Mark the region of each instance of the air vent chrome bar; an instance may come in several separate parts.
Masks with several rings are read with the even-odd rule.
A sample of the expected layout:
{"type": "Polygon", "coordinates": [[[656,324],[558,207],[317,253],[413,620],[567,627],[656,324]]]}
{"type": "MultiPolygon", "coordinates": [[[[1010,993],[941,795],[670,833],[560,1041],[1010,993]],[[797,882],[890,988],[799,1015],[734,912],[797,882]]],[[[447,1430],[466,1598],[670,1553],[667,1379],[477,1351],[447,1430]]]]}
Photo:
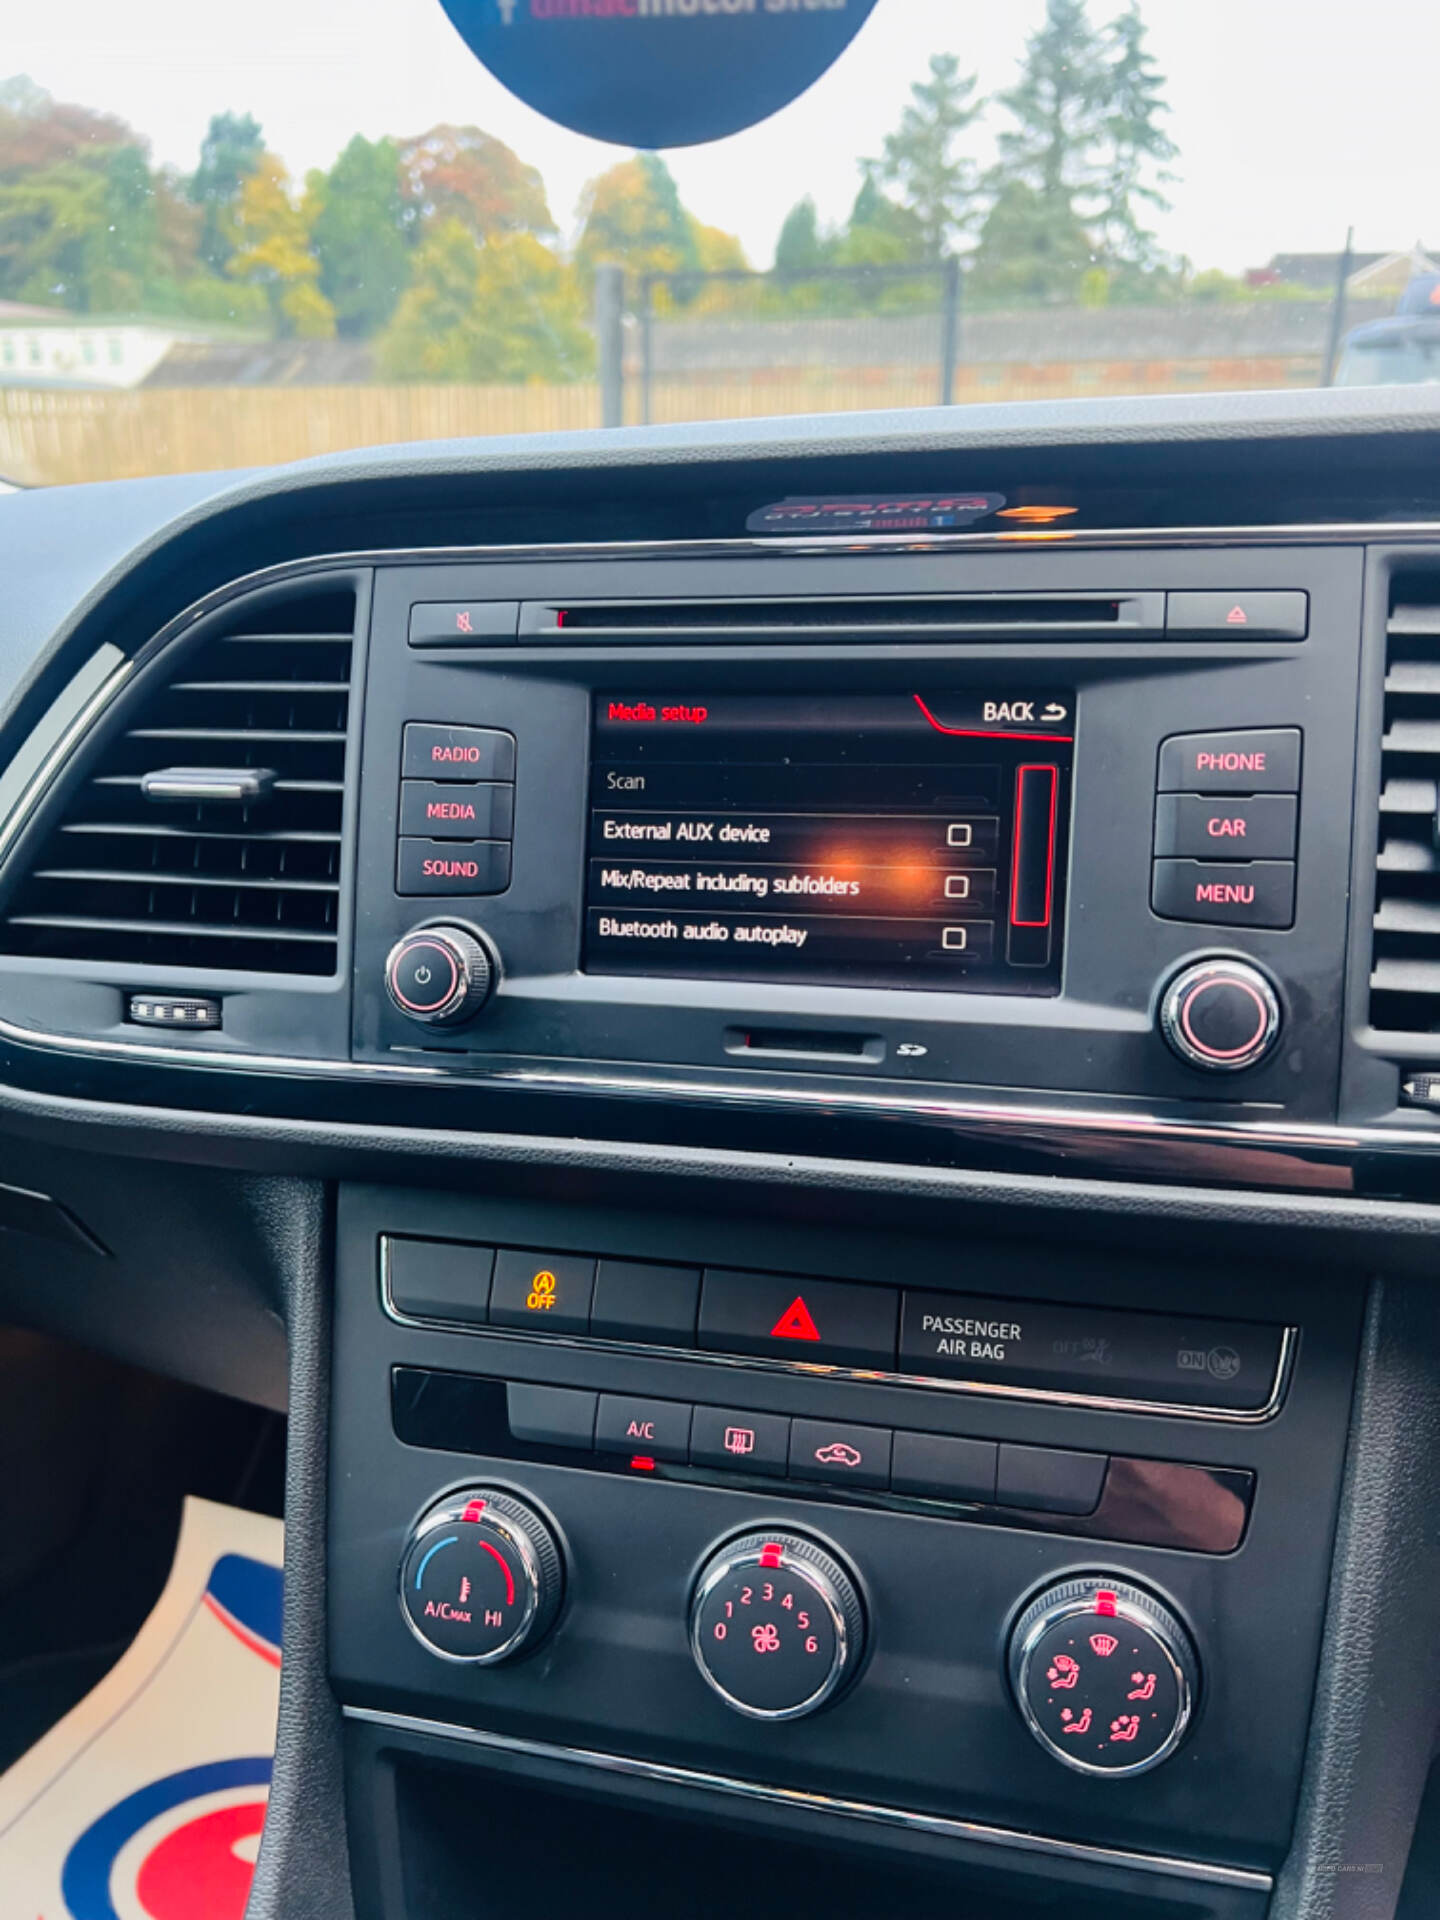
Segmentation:
{"type": "Polygon", "coordinates": [[[266,798],[274,788],[277,776],[271,768],[234,768],[175,767],[147,772],[140,779],[140,789],[146,799],[162,801],[251,803],[266,798]]]}

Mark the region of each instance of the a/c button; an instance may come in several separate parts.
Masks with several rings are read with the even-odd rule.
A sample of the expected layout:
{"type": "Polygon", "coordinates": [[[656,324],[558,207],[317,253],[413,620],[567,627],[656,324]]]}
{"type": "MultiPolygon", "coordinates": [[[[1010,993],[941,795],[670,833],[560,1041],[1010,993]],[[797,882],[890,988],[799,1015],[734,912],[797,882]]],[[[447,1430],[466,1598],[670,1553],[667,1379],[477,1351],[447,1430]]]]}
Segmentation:
{"type": "Polygon", "coordinates": [[[638,1455],[659,1461],[687,1462],[689,1453],[692,1407],[685,1403],[601,1395],[596,1426],[596,1450],[603,1452],[638,1455]]]}
{"type": "Polygon", "coordinates": [[[552,1334],[588,1332],[596,1260],[591,1257],[570,1254],[538,1253],[504,1249],[497,1252],[491,1298],[490,1324],[552,1334]]]}

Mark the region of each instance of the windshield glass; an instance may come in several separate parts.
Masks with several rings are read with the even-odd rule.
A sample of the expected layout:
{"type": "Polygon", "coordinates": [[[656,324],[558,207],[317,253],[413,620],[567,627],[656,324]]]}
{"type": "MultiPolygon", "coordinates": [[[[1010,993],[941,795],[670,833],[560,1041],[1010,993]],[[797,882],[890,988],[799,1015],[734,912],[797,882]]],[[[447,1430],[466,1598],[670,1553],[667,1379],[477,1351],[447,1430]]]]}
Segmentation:
{"type": "MultiPolygon", "coordinates": [[[[0,478],[35,484],[259,464],[382,441],[1012,399],[1349,385],[1434,378],[1429,350],[1345,350],[1352,329],[1395,312],[1412,280],[1440,271],[1426,244],[1433,185],[1430,85],[1440,14],[1416,0],[1372,0],[1362,42],[1329,9],[1292,0],[1016,0],[998,9],[958,0],[879,0],[833,65],[788,107],[712,145],[639,152],[571,132],[523,104],[479,63],[437,0],[356,0],[341,14],[312,0],[251,0],[240,10],[165,0],[10,9],[0,55],[0,478]]],[[[642,10],[667,32],[700,0],[473,0],[473,14],[585,17],[642,10]]],[[[735,0],[735,10],[801,11],[802,0],[735,0]]]]}

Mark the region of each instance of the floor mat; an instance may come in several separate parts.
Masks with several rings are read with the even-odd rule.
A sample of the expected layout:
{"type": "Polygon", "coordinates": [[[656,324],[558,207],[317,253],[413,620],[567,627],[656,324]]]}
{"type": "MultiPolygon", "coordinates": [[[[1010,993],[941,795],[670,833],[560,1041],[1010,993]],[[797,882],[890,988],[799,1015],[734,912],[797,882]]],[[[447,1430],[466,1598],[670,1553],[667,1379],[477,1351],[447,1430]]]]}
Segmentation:
{"type": "MultiPolygon", "coordinates": [[[[192,1498],[187,1500],[170,1577],[156,1606],[130,1647],[94,1689],[0,1779],[0,1920],[242,1920],[257,1855],[271,1771],[279,1684],[283,1527],[278,1520],[192,1498]]],[[[103,1568],[98,1568],[98,1594],[75,1593],[77,1609],[103,1600],[103,1568]]]]}

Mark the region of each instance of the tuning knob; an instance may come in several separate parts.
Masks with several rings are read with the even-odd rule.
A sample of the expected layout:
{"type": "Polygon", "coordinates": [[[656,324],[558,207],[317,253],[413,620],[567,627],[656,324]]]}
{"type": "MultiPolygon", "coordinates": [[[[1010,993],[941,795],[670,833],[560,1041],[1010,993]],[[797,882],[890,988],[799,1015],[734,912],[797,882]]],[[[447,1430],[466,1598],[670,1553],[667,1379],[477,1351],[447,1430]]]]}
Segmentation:
{"type": "Polygon", "coordinates": [[[466,927],[443,925],[415,929],[397,942],[388,955],[385,968],[385,984],[391,1000],[406,1017],[429,1026],[457,1026],[473,1018],[491,994],[498,970],[497,963],[480,938],[466,927]]]}
{"type": "Polygon", "coordinates": [[[1016,1701],[1030,1733],[1053,1758],[1082,1773],[1112,1777],[1138,1774],[1159,1765],[1175,1751],[1189,1727],[1199,1683],[1199,1664],[1187,1631],[1172,1611],[1146,1590],[1103,1572],[1074,1578],[1043,1591],[1021,1614],[1010,1637],[1009,1670],[1016,1701]]]}
{"type": "Polygon", "coordinates": [[[1190,965],[1173,978],[1162,994],[1159,1013],[1160,1030],[1170,1047],[1187,1065],[1208,1072],[1231,1072],[1256,1066],[1270,1054],[1280,1038],[1282,1011],[1276,991],[1263,971],[1243,961],[1219,958],[1190,965]]]}
{"type": "Polygon", "coordinates": [[[490,1487],[467,1488],[445,1497],[423,1515],[408,1537],[400,1568],[400,1602],[407,1624],[429,1651],[446,1660],[489,1666],[506,1660],[543,1636],[553,1622],[563,1594],[562,1558],[553,1533],[543,1517],[519,1499],[490,1487]]]}

